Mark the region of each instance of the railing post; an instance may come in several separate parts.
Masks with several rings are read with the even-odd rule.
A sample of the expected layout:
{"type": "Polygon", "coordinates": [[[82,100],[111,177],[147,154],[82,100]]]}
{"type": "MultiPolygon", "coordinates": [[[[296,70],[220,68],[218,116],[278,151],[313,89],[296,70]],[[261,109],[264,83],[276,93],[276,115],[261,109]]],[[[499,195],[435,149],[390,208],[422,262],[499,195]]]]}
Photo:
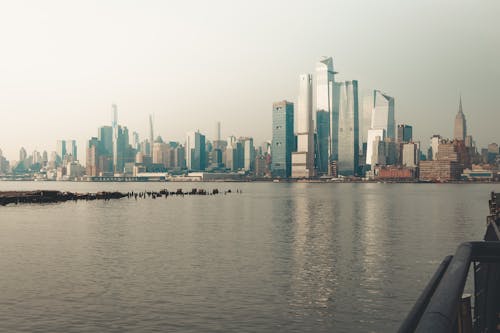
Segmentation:
{"type": "Polygon", "coordinates": [[[458,333],[473,333],[472,321],[471,302],[471,295],[467,294],[463,294],[461,298],[459,304],[458,319],[457,317],[458,325],[458,333]]]}

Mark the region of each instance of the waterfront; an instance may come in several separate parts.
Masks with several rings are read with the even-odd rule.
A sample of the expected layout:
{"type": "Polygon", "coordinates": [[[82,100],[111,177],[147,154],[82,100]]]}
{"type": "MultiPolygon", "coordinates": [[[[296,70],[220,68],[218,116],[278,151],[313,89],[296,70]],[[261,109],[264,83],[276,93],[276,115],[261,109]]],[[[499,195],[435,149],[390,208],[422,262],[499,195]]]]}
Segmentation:
{"type": "Polygon", "coordinates": [[[257,332],[290,331],[338,332],[363,331],[387,332],[395,330],[444,256],[453,253],[461,241],[482,239],[490,190],[500,191],[500,184],[407,184],[207,183],[201,184],[119,183],[0,182],[0,190],[54,189],[80,192],[161,190],[166,186],[169,190],[198,188],[241,189],[242,195],[163,198],[156,200],[122,200],[0,207],[0,262],[2,267],[0,311],[0,331],[54,332],[107,331],[257,332]]]}

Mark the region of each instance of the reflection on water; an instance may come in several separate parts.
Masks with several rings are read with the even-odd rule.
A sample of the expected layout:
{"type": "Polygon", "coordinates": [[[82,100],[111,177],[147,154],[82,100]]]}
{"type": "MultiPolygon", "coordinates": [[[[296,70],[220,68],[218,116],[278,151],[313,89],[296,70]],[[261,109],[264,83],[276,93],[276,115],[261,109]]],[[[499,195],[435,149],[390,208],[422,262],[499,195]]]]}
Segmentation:
{"type": "Polygon", "coordinates": [[[134,191],[200,187],[208,189],[243,189],[243,194],[146,200],[103,201],[0,207],[0,263],[2,270],[0,281],[0,331],[51,332],[111,331],[256,332],[305,332],[394,331],[443,257],[453,252],[459,242],[482,238],[489,191],[500,191],[499,185],[332,184],[216,183],[205,184],[19,183],[0,182],[0,189],[60,189],[80,192],[106,190],[134,191]]]}

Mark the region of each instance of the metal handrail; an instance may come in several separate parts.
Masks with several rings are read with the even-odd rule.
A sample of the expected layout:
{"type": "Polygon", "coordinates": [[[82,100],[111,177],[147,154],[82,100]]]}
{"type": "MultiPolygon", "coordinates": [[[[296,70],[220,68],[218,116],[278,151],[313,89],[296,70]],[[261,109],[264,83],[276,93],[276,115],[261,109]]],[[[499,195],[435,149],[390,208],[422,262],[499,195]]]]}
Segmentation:
{"type": "Polygon", "coordinates": [[[399,329],[397,333],[413,332],[416,328],[429,302],[444,274],[450,262],[451,262],[452,256],[447,256],[442,262],[423,291],[406,317],[403,323],[399,329]]]}
{"type": "Polygon", "coordinates": [[[416,332],[437,333],[452,332],[457,320],[459,300],[462,296],[471,262],[500,262],[500,242],[472,242],[462,243],[458,248],[455,254],[447,265],[443,262],[419,298],[400,328],[398,332],[416,332]]]}

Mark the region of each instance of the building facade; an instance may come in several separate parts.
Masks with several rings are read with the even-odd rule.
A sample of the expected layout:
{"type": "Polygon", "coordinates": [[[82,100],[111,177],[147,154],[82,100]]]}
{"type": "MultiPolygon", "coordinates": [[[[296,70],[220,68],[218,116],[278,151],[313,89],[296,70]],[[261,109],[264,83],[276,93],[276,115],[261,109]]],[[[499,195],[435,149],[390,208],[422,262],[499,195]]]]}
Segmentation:
{"type": "Polygon", "coordinates": [[[354,80],[334,84],[334,101],[338,101],[334,105],[334,113],[338,113],[338,149],[337,170],[339,175],[348,176],[357,175],[359,158],[359,129],[358,106],[358,82],[354,80]]]}
{"type": "Polygon", "coordinates": [[[283,101],[273,103],[272,126],[271,161],[271,169],[272,177],[276,177],[287,178],[291,176],[292,153],[294,145],[294,104],[287,101],[283,101]]]}
{"type": "Polygon", "coordinates": [[[455,118],[454,127],[454,139],[464,141],[467,135],[467,129],[465,116],[463,112],[462,104],[462,100],[460,96],[459,108],[458,112],[455,118]]]}
{"type": "Polygon", "coordinates": [[[297,151],[292,153],[292,178],[310,178],[315,176],[315,168],[314,161],[315,157],[314,148],[314,137],[312,111],[313,104],[312,85],[312,74],[302,74],[299,79],[299,87],[298,108],[295,114],[296,121],[297,151]]]}
{"type": "Polygon", "coordinates": [[[186,165],[188,170],[195,171],[204,171],[206,167],[205,144],[205,136],[198,131],[187,132],[185,150],[186,148],[186,165]]]}
{"type": "Polygon", "coordinates": [[[398,124],[397,129],[397,142],[400,143],[408,143],[412,141],[413,140],[412,131],[412,126],[404,124],[398,124]]]}
{"type": "Polygon", "coordinates": [[[327,174],[329,169],[329,164],[332,159],[332,143],[337,136],[337,131],[331,125],[333,119],[337,125],[337,122],[333,113],[333,87],[335,74],[332,57],[323,57],[317,62],[315,71],[316,77],[316,123],[317,143],[316,147],[317,159],[316,168],[318,174],[327,174]]]}

